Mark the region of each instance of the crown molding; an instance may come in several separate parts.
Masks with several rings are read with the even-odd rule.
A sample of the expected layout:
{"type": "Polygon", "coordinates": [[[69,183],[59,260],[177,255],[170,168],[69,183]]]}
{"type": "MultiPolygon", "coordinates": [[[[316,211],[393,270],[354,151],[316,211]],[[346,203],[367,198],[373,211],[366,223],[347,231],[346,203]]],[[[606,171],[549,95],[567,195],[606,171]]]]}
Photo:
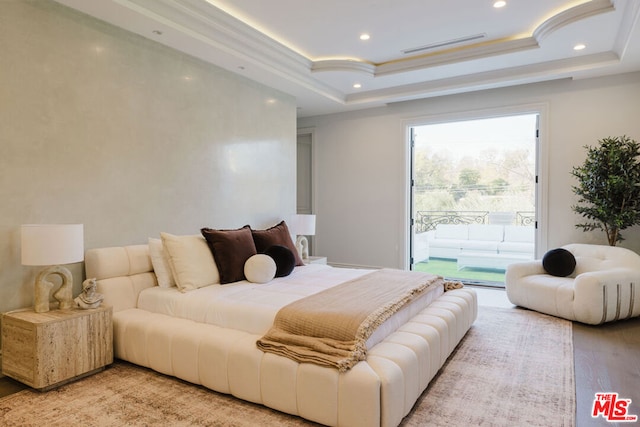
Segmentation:
{"type": "Polygon", "coordinates": [[[453,49],[447,51],[421,55],[375,65],[367,62],[351,59],[337,59],[314,61],[311,69],[315,72],[353,72],[364,73],[376,77],[425,69],[429,68],[510,53],[531,49],[540,47],[533,37],[489,42],[467,46],[463,48],[453,49]]]}
{"type": "Polygon", "coordinates": [[[620,57],[611,51],[597,54],[509,68],[418,83],[348,95],[346,105],[374,103],[390,103],[408,100],[448,95],[471,91],[510,86],[514,85],[567,78],[573,73],[598,66],[614,65],[620,63],[620,57]]]}
{"type": "Polygon", "coordinates": [[[539,43],[550,34],[570,24],[598,14],[614,11],[615,9],[612,0],[592,0],[588,2],[583,3],[563,11],[546,20],[535,29],[532,36],[539,43]]]}
{"type": "Polygon", "coordinates": [[[288,67],[298,69],[309,70],[312,61],[299,54],[206,1],[200,0],[111,0],[136,11],[151,19],[175,29],[196,39],[203,40],[221,50],[232,53],[241,58],[251,61],[257,57],[261,60],[273,61],[275,57],[280,62],[284,61],[288,67]]]}
{"type": "Polygon", "coordinates": [[[527,38],[504,40],[496,42],[488,42],[470,45],[460,49],[455,49],[450,51],[440,52],[394,61],[387,62],[376,67],[375,76],[382,76],[419,70],[428,68],[484,58],[531,49],[540,47],[534,38],[528,37],[527,38]]]}
{"type": "Polygon", "coordinates": [[[324,60],[314,61],[311,68],[312,72],[336,72],[334,71],[348,72],[363,73],[369,75],[374,76],[376,72],[376,66],[366,62],[349,59],[341,60],[343,59],[332,59],[330,60],[324,60]]]}
{"type": "MultiPolygon", "coordinates": [[[[345,102],[345,94],[311,76],[312,61],[239,20],[208,2],[200,0],[110,0],[116,3],[204,45],[226,53],[238,59],[238,64],[248,64],[285,79],[329,99],[342,104],[345,102]]],[[[215,58],[209,58],[205,55],[198,55],[202,59],[215,63],[215,58]]]]}

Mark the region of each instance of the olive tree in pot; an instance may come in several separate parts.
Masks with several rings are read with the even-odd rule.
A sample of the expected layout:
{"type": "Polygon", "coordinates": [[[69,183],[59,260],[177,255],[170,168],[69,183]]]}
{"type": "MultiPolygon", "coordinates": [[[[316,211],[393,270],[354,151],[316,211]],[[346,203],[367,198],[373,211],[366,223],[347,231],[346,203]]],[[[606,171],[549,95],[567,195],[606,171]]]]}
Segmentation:
{"type": "Polygon", "coordinates": [[[582,166],[573,168],[572,175],[578,180],[578,184],[571,187],[578,198],[579,203],[571,208],[587,220],[583,223],[575,225],[584,231],[601,230],[606,232],[609,245],[614,246],[623,239],[619,231],[640,223],[640,144],[625,135],[620,137],[608,137],[598,141],[600,145],[595,147],[585,146],[587,150],[587,157],[582,166]]]}

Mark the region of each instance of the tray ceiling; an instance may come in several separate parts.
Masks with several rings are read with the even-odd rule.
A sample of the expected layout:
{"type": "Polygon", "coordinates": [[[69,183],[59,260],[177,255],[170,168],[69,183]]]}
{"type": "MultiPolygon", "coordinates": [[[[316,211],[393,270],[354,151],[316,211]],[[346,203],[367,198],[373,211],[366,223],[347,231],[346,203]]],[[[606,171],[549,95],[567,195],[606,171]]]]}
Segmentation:
{"type": "Polygon", "coordinates": [[[535,0],[507,0],[505,7],[495,8],[492,0],[402,0],[325,0],[318,2],[285,0],[55,0],[60,3],[295,96],[301,117],[384,105],[388,103],[555,79],[592,77],[640,70],[640,0],[535,0]],[[573,50],[577,44],[585,45],[582,50],[573,50]],[[361,40],[362,33],[369,35],[369,40],[361,40]]]}

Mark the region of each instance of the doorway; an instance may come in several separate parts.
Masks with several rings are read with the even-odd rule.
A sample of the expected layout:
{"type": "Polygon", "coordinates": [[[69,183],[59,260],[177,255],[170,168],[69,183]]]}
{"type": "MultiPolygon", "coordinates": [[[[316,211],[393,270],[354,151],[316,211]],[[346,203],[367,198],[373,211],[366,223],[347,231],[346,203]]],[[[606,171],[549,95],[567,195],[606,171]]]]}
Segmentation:
{"type": "MultiPolygon", "coordinates": [[[[313,203],[314,197],[313,193],[314,187],[313,158],[313,130],[309,129],[299,129],[297,134],[296,157],[296,214],[314,214],[314,208],[313,203]]],[[[315,243],[313,236],[308,236],[309,254],[313,253],[313,248],[315,243]]]]}
{"type": "Polygon", "coordinates": [[[539,115],[535,113],[513,115],[410,126],[411,167],[410,192],[410,265],[412,270],[425,271],[470,283],[504,287],[505,270],[509,263],[534,259],[537,221],[537,164],[539,115]]]}
{"type": "Polygon", "coordinates": [[[297,137],[297,148],[296,153],[297,159],[296,166],[297,188],[296,199],[296,206],[297,214],[311,214],[313,210],[312,201],[313,203],[313,173],[312,169],[313,161],[313,152],[312,148],[313,136],[312,132],[299,131],[297,137]]]}

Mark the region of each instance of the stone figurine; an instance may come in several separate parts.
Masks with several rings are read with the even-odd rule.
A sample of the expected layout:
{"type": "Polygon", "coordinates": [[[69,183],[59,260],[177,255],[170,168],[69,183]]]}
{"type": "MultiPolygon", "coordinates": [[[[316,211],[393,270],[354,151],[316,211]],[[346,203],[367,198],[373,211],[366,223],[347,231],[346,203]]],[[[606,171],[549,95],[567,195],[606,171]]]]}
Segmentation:
{"type": "Polygon", "coordinates": [[[82,293],[75,298],[76,305],[80,308],[85,309],[90,309],[99,307],[103,299],[103,295],[96,292],[96,278],[91,278],[84,281],[82,285],[83,290],[82,293]]]}

